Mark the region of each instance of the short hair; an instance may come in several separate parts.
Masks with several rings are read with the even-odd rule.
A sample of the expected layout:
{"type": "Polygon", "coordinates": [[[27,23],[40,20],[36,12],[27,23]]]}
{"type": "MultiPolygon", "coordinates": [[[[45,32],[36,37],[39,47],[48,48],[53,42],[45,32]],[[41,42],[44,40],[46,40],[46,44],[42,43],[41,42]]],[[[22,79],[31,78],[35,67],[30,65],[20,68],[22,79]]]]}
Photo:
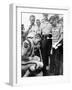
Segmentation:
{"type": "Polygon", "coordinates": [[[36,19],[36,21],[40,21],[40,19],[36,19]]]}
{"type": "Polygon", "coordinates": [[[52,20],[54,21],[55,20],[55,16],[51,16],[49,19],[49,21],[52,20]]]}
{"type": "Polygon", "coordinates": [[[36,24],[37,22],[38,21],[41,23],[40,19],[36,19],[36,24]]]}
{"type": "Polygon", "coordinates": [[[59,21],[59,15],[57,14],[55,14],[55,19],[58,19],[59,21]]]}
{"type": "Polygon", "coordinates": [[[34,17],[35,20],[35,15],[30,15],[30,19],[32,17],[34,17]]]}
{"type": "Polygon", "coordinates": [[[48,13],[43,13],[43,17],[44,16],[48,17],[48,13]]]}

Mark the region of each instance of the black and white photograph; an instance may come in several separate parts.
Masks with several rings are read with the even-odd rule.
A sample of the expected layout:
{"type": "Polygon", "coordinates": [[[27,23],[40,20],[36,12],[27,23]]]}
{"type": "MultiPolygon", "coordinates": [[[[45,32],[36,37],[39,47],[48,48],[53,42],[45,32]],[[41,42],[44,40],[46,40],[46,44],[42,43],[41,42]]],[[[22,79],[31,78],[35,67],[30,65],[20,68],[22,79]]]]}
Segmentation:
{"type": "Polygon", "coordinates": [[[27,6],[16,4],[11,4],[10,7],[10,52],[10,62],[9,67],[10,65],[10,71],[9,75],[10,79],[10,84],[13,85],[23,85],[34,84],[36,85],[43,84],[47,85],[51,83],[64,83],[69,81],[70,79],[69,72],[70,74],[70,61],[68,52],[68,48],[70,45],[68,46],[69,42],[68,35],[70,29],[69,28],[69,13],[68,8],[50,7],[35,7],[27,6]]]}
{"type": "Polygon", "coordinates": [[[47,13],[27,12],[22,12],[21,15],[21,75],[22,79],[24,77],[34,77],[51,76],[58,76],[63,75],[63,24],[64,18],[63,14],[51,13],[49,13],[45,12],[47,13]]]}

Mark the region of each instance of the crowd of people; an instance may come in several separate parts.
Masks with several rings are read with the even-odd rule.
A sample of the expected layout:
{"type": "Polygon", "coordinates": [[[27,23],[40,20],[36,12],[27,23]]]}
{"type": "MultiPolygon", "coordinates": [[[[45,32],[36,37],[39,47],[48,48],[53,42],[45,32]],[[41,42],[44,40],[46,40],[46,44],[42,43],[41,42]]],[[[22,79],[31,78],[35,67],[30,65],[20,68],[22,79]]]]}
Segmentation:
{"type": "Polygon", "coordinates": [[[38,76],[42,76],[59,75],[63,75],[63,17],[61,17],[57,14],[53,15],[48,18],[48,14],[46,13],[41,14],[43,15],[43,19],[41,20],[35,18],[35,15],[31,15],[29,18],[30,22],[30,27],[29,25],[28,30],[25,31],[25,28],[23,23],[21,26],[21,73],[22,77],[38,76]]]}

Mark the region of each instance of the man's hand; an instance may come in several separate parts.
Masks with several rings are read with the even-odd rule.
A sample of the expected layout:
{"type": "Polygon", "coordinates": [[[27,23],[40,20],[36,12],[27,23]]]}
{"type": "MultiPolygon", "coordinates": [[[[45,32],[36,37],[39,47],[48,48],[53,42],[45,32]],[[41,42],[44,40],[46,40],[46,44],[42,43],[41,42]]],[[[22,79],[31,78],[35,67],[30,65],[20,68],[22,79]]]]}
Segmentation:
{"type": "Polygon", "coordinates": [[[33,61],[33,57],[29,57],[30,62],[32,59],[33,61]]]}
{"type": "Polygon", "coordinates": [[[60,42],[59,44],[57,43],[56,42],[53,46],[53,48],[57,49],[60,45],[61,46],[60,42]]]}

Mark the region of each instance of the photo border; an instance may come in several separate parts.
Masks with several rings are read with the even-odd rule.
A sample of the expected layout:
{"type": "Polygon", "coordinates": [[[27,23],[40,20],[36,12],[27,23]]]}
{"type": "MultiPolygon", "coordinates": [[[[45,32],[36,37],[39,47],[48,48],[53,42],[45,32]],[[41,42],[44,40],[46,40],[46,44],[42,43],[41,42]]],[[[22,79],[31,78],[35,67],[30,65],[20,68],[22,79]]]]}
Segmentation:
{"type": "MultiPolygon", "coordinates": [[[[17,61],[17,9],[19,7],[21,8],[21,7],[24,7],[24,8],[35,8],[35,9],[57,9],[57,10],[66,10],[67,12],[66,13],[67,13],[67,17],[69,14],[68,14],[69,13],[69,9],[67,8],[65,9],[62,8],[60,9],[60,8],[40,8],[40,7],[25,7],[23,5],[18,5],[18,4],[11,4],[12,5],[13,13],[12,15],[13,15],[13,22],[12,23],[13,23],[13,36],[14,36],[13,38],[13,40],[15,39],[15,41],[13,41],[13,53],[12,53],[12,56],[13,56],[13,62],[12,63],[12,66],[11,69],[9,69],[13,71],[13,74],[11,75],[10,73],[10,78],[12,77],[12,82],[11,82],[11,79],[10,79],[10,83],[11,85],[22,85],[22,84],[24,85],[24,84],[32,84],[34,82],[36,83],[37,82],[37,84],[40,78],[44,78],[41,81],[43,81],[44,79],[47,80],[47,78],[48,76],[45,77],[31,77],[29,78],[29,77],[24,77],[24,81],[22,81],[22,83],[20,82],[18,83],[19,80],[18,80],[17,74],[18,72],[17,72],[17,64],[18,64],[18,61],[17,61]],[[14,55],[16,53],[16,55],[14,55]],[[34,79],[32,80],[32,78],[34,79]],[[32,82],[30,82],[32,80],[32,82]],[[15,36],[16,36],[16,39],[15,36]],[[35,81],[35,80],[37,80],[35,81]],[[16,26],[15,26],[16,25],[16,26]],[[15,42],[16,41],[16,42],[15,42]],[[15,45],[16,45],[16,46],[15,45]],[[15,47],[15,48],[14,48],[15,47]],[[13,75],[13,76],[12,75],[13,75]]],[[[54,84],[54,79],[56,76],[49,76],[50,78],[48,79],[49,83],[51,82],[52,83],[52,81],[49,80],[52,78],[54,84]]],[[[64,80],[65,83],[65,80],[69,81],[69,79],[68,78],[65,78],[65,80],[64,80]]],[[[48,82],[46,82],[46,85],[48,82]]],[[[58,83],[58,81],[56,81],[58,83]]],[[[11,63],[10,63],[11,66],[11,63]]],[[[45,83],[45,81],[44,82],[45,83]]],[[[11,62],[11,61],[10,61],[11,62]]],[[[59,77],[59,76],[58,76],[59,77]]]]}

